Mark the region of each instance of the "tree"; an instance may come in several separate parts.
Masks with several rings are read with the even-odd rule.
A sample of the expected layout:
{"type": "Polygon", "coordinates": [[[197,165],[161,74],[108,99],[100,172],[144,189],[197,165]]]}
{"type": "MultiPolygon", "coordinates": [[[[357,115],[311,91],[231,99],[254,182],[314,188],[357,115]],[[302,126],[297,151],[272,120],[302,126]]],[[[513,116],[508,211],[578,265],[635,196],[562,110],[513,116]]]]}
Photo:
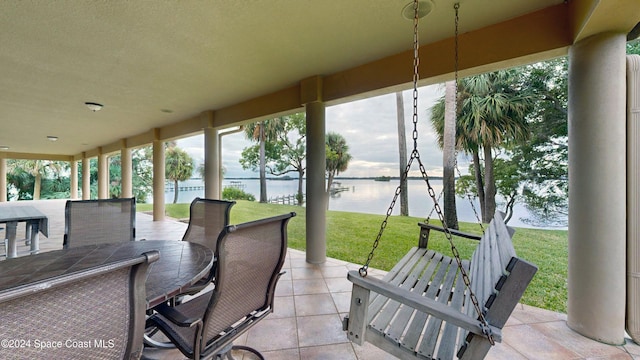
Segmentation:
{"type": "MultiPolygon", "coordinates": [[[[138,203],[142,203],[146,202],[148,196],[152,191],[153,173],[152,146],[146,146],[131,150],[132,168],[132,189],[133,195],[138,203]]],[[[119,198],[121,195],[121,185],[122,181],[121,168],[121,159],[120,155],[117,155],[109,157],[109,176],[110,192],[109,194],[111,198],[119,198]]],[[[97,176],[97,167],[95,170],[97,176]]],[[[174,141],[173,146],[176,146],[174,141]]]]}
{"type": "Polygon", "coordinates": [[[275,118],[250,124],[245,127],[245,137],[250,140],[258,142],[259,156],[259,161],[258,165],[260,177],[260,203],[267,203],[266,169],[267,157],[267,143],[271,143],[277,140],[278,133],[282,131],[284,126],[282,118],[275,118]]]}
{"type": "MultiPolygon", "coordinates": [[[[303,182],[305,170],[306,148],[306,122],[304,112],[270,120],[275,120],[272,125],[275,136],[274,140],[269,141],[266,135],[267,140],[264,147],[265,171],[271,175],[280,176],[292,172],[298,172],[298,193],[297,195],[298,205],[302,205],[304,196],[303,189],[303,182]]],[[[259,144],[244,148],[242,153],[240,163],[244,169],[250,169],[255,171],[259,167],[261,160],[259,144]]]]}
{"type": "Polygon", "coordinates": [[[455,180],[456,150],[456,82],[454,81],[449,81],[445,83],[445,106],[444,123],[442,147],[443,153],[443,189],[444,211],[444,217],[447,227],[455,229],[459,229],[456,204],[455,180]]]}
{"type": "Polygon", "coordinates": [[[31,198],[38,201],[41,197],[41,190],[43,181],[59,177],[59,174],[65,167],[62,162],[45,160],[13,160],[8,162],[8,176],[9,184],[13,185],[18,191],[19,199],[31,198]],[[27,191],[31,194],[26,195],[27,191]]]}
{"type": "MultiPolygon", "coordinates": [[[[493,216],[496,208],[496,187],[493,162],[495,156],[493,150],[525,141],[530,135],[529,125],[527,121],[527,114],[531,111],[533,97],[523,90],[522,78],[516,70],[504,70],[461,79],[457,103],[459,117],[456,126],[456,143],[459,148],[473,155],[474,172],[478,194],[481,203],[482,221],[489,222],[493,216]],[[480,150],[483,155],[483,168],[480,162],[480,150]]],[[[439,138],[439,144],[443,144],[445,100],[443,96],[432,109],[432,123],[439,138]]]]}
{"type": "Polygon", "coordinates": [[[404,105],[402,92],[397,92],[396,95],[397,120],[399,155],[400,190],[400,216],[409,216],[408,203],[408,183],[407,176],[404,174],[408,160],[407,159],[406,136],[404,110],[404,105]]]}
{"type": "Polygon", "coordinates": [[[568,118],[567,104],[568,100],[568,67],[567,58],[565,57],[526,66],[522,70],[522,75],[527,86],[527,92],[532,94],[536,100],[528,118],[531,131],[531,139],[525,143],[519,144],[511,149],[510,156],[515,172],[514,176],[521,180],[521,195],[533,218],[526,220],[531,223],[548,225],[555,224],[566,224],[568,212],[568,118]]]}
{"type": "Polygon", "coordinates": [[[326,206],[329,207],[329,199],[334,178],[338,174],[347,170],[348,164],[352,157],[348,152],[349,148],[344,137],[338,133],[330,132],[325,137],[326,165],[327,179],[326,198],[327,196],[326,206]]]}
{"type": "Polygon", "coordinates": [[[179,191],[178,182],[187,180],[191,177],[194,169],[194,165],[193,160],[189,154],[185,151],[176,146],[168,148],[165,153],[166,164],[165,175],[168,179],[174,181],[174,197],[173,204],[177,203],[178,195],[179,191]]]}

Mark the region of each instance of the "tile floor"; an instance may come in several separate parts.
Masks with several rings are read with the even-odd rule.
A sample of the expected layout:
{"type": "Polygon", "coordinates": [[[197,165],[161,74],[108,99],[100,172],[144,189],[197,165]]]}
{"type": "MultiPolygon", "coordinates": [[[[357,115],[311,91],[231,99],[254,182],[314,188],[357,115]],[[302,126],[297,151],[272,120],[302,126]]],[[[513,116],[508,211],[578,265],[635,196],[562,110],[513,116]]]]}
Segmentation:
{"type": "MultiPolygon", "coordinates": [[[[376,360],[394,358],[369,344],[361,347],[350,343],[342,330],[341,319],[348,312],[351,284],[346,279],[346,272],[359,266],[331,258],[321,265],[308,264],[305,260],[305,252],[290,249],[283,269],[287,272],[278,283],[274,313],[239,338],[235,343],[250,345],[262,352],[266,359],[283,360],[331,359],[376,360]]],[[[503,331],[503,342],[498,344],[489,352],[487,359],[640,359],[640,346],[628,340],[624,346],[612,346],[599,343],[578,335],[566,326],[566,315],[524,305],[518,305],[503,331]]],[[[64,230],[64,201],[56,200],[24,202],[18,205],[34,205],[50,217],[50,238],[41,237],[41,251],[61,249],[64,230]]],[[[151,216],[138,212],[136,229],[138,238],[157,239],[180,239],[186,228],[186,224],[170,219],[160,222],[153,222],[151,216]]],[[[183,359],[182,355],[176,350],[149,351],[148,356],[155,359],[183,359]]],[[[245,355],[245,360],[254,359],[253,355],[245,355]]],[[[8,204],[0,202],[0,211],[8,204]]],[[[26,251],[23,242],[19,250],[26,251]]],[[[371,274],[377,273],[370,269],[371,274]]]]}

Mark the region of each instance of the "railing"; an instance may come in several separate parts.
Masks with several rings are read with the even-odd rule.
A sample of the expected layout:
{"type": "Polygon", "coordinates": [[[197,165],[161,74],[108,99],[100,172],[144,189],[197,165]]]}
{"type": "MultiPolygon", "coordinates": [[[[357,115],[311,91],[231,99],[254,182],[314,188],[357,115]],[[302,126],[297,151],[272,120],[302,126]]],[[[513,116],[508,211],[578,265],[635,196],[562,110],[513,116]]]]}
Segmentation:
{"type": "MultiPolygon", "coordinates": [[[[290,204],[297,205],[298,203],[297,198],[298,194],[293,194],[289,195],[285,195],[274,197],[270,197],[268,201],[268,203],[277,204],[290,204]]],[[[303,194],[303,204],[306,200],[306,196],[307,195],[303,194]]]]}

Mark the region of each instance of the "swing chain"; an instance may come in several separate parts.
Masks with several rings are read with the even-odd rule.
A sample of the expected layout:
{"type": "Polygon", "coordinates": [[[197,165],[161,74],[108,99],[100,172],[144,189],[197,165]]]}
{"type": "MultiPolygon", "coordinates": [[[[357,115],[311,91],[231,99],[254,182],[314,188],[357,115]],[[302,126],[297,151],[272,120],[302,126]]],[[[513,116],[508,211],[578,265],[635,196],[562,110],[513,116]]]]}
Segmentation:
{"type": "MultiPolygon", "coordinates": [[[[454,4],[455,16],[455,23],[454,46],[454,65],[455,87],[455,93],[454,98],[457,104],[458,100],[459,82],[459,7],[460,7],[459,3],[454,4]]],[[[481,220],[474,203],[471,195],[468,195],[469,202],[480,227],[484,234],[484,228],[481,220]]],[[[458,166],[458,161],[457,157],[458,153],[456,148],[454,159],[454,168],[456,169],[459,179],[462,175],[458,166]]],[[[456,113],[458,112],[458,108],[456,105],[456,113]]]]}
{"type": "MultiPolygon", "coordinates": [[[[471,289],[471,284],[469,276],[462,263],[459,252],[454,244],[451,232],[446,223],[442,209],[437,201],[435,192],[429,181],[426,169],[421,161],[417,145],[418,135],[417,125],[418,123],[418,102],[419,57],[418,54],[419,45],[418,40],[418,0],[414,0],[414,58],[413,63],[414,67],[413,82],[413,135],[414,146],[409,160],[400,180],[405,180],[407,177],[414,160],[417,160],[421,174],[427,186],[429,195],[435,203],[434,208],[443,227],[445,236],[448,241],[465,285],[469,291],[469,295],[480,322],[480,327],[488,331],[483,330],[492,346],[496,344],[489,330],[489,325],[480,307],[478,299],[471,289]]],[[[370,262],[388,223],[388,220],[392,213],[396,202],[401,192],[401,187],[399,184],[395,192],[392,200],[373,245],[366,262],[359,270],[360,276],[366,277],[370,262]]],[[[456,17],[456,81],[457,79],[457,48],[458,26],[458,13],[459,5],[457,2],[454,6],[456,17]]]]}

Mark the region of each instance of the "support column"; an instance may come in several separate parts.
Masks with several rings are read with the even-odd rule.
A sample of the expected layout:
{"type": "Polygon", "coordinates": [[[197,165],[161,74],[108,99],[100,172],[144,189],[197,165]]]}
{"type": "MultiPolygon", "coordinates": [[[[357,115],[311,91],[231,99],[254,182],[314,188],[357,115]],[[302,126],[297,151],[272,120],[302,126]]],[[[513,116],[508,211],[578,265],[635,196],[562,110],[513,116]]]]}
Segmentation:
{"type": "Polygon", "coordinates": [[[325,152],[325,107],[323,102],[311,102],[306,104],[307,148],[306,200],[306,261],[310,263],[324,263],[326,260],[326,224],[325,169],[326,165],[325,152]]]}
{"type": "Polygon", "coordinates": [[[102,150],[100,150],[100,154],[98,156],[98,199],[109,199],[109,177],[108,156],[102,153],[102,150]]]}
{"type": "Polygon", "coordinates": [[[153,143],[153,221],[162,221],[165,217],[165,193],[164,189],[165,183],[165,159],[164,142],[159,139],[159,129],[155,129],[156,134],[153,143]]]}
{"type": "Polygon", "coordinates": [[[314,76],[301,81],[301,103],[305,105],[306,115],[307,142],[306,173],[306,261],[313,264],[324,263],[326,259],[326,211],[325,178],[326,161],[325,146],[325,106],[322,100],[322,77],[314,76]]]}
{"type": "Polygon", "coordinates": [[[221,166],[220,161],[220,152],[218,132],[215,128],[211,127],[204,128],[204,162],[205,170],[204,174],[205,198],[212,199],[221,199],[220,188],[220,170],[221,166]]]}
{"type": "Polygon", "coordinates": [[[0,202],[6,202],[7,200],[7,171],[6,158],[2,157],[0,157],[0,202]]]}
{"type": "Polygon", "coordinates": [[[131,149],[126,147],[126,144],[122,144],[124,145],[121,150],[121,198],[129,198],[133,197],[132,184],[132,153],[131,149]]]}
{"type": "Polygon", "coordinates": [[[73,199],[78,199],[78,163],[75,159],[71,161],[71,167],[70,188],[70,198],[73,199]]]}
{"type": "Polygon", "coordinates": [[[568,326],[580,334],[601,342],[612,344],[624,344],[625,306],[626,191],[625,76],[625,34],[606,33],[592,36],[573,45],[569,52],[569,211],[568,326]]]}
{"type": "Polygon", "coordinates": [[[87,200],[91,199],[90,182],[90,159],[83,156],[82,163],[82,171],[83,175],[82,178],[82,198],[83,200],[87,200]]]}

